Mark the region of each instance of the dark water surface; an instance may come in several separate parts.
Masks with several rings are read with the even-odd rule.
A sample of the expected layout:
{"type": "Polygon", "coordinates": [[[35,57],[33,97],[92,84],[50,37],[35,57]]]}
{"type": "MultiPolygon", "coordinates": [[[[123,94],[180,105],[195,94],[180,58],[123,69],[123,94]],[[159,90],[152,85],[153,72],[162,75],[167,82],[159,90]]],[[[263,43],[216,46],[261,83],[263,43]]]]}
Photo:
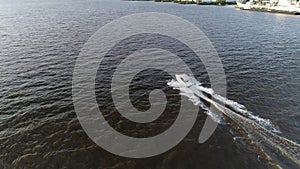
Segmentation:
{"type": "MultiPolygon", "coordinates": [[[[138,12],[163,12],[173,14],[188,20],[200,28],[210,39],[218,52],[223,63],[227,78],[229,98],[245,105],[249,110],[262,117],[270,119],[277,126],[284,136],[296,142],[300,143],[300,38],[300,18],[296,16],[251,12],[235,10],[232,6],[226,7],[183,5],[168,3],[110,1],[58,0],[26,0],[22,1],[12,0],[1,0],[0,6],[0,168],[137,168],[168,168],[172,169],[211,168],[273,168],[276,163],[286,168],[294,168],[280,157],[276,157],[277,152],[267,152],[274,156],[274,160],[267,160],[262,152],[251,140],[241,139],[233,142],[233,137],[245,136],[238,131],[238,127],[230,125],[220,125],[212,137],[206,143],[202,144],[197,143],[198,135],[206,116],[200,112],[197,123],[187,137],[177,146],[164,154],[146,159],[130,159],[116,156],[109,153],[100,148],[90,140],[82,129],[76,117],[72,101],[72,74],[76,59],[81,49],[90,36],[102,26],[119,17],[138,12]]],[[[169,115],[163,115],[161,120],[148,126],[135,124],[126,125],[126,121],[122,124],[122,119],[114,118],[116,114],[109,103],[97,102],[107,107],[107,115],[111,125],[118,129],[122,128],[124,133],[136,136],[154,135],[167,129],[172,123],[176,117],[177,105],[176,107],[177,92],[165,90],[173,96],[174,105],[167,109],[169,115]]],[[[136,103],[136,107],[142,110],[149,107],[147,96],[141,97],[139,92],[165,87],[165,82],[169,77],[154,70],[140,74],[140,78],[136,78],[136,88],[132,88],[133,97],[131,99],[136,103]],[[148,79],[149,84],[143,87],[139,83],[144,78],[148,79]],[[165,78],[159,79],[160,74],[165,78]]],[[[191,60],[191,64],[198,73],[196,77],[207,83],[206,73],[191,60]]],[[[98,98],[105,97],[105,84],[98,83],[98,98]]]]}

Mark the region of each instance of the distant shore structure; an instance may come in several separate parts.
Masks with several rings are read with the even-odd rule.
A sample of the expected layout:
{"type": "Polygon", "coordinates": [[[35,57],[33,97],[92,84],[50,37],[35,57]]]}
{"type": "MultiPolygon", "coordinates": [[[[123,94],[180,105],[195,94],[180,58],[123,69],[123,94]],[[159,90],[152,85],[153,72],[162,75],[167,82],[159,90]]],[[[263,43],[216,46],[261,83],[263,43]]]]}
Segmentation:
{"type": "Polygon", "coordinates": [[[300,15],[300,0],[237,0],[237,3],[236,8],[238,8],[242,10],[260,11],[264,12],[283,13],[298,15],[300,15]]]}
{"type": "Polygon", "coordinates": [[[217,5],[221,6],[226,5],[236,5],[235,7],[242,10],[259,11],[263,12],[282,13],[297,15],[300,15],[300,0],[126,0],[129,1],[144,1],[165,2],[172,2],[182,4],[187,4],[208,5],[217,5]]]}
{"type": "MultiPolygon", "coordinates": [[[[219,1],[217,0],[180,0],[182,1],[195,2],[193,3],[200,4],[204,2],[213,2],[211,3],[219,1]]],[[[225,2],[231,2],[235,3],[237,1],[235,0],[225,0],[225,2]]]]}
{"type": "Polygon", "coordinates": [[[207,5],[236,5],[236,0],[154,0],[152,1],[159,2],[172,2],[182,4],[190,4],[207,5]]]}

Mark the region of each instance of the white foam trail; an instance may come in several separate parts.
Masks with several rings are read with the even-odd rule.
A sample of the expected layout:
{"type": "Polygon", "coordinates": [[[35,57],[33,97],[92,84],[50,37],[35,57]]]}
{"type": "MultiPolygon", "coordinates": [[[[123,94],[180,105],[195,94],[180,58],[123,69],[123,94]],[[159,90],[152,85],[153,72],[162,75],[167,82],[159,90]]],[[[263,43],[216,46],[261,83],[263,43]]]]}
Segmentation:
{"type": "Polygon", "coordinates": [[[189,100],[193,102],[195,106],[196,105],[199,105],[204,109],[206,114],[210,116],[214,121],[219,123],[221,122],[221,118],[219,115],[212,112],[208,112],[207,113],[208,109],[204,104],[199,98],[201,98],[207,101],[208,100],[216,101],[217,102],[222,103],[229,108],[242,115],[254,121],[266,129],[274,133],[280,134],[281,133],[272,123],[269,119],[265,119],[255,115],[251,112],[247,110],[247,108],[243,105],[234,101],[228,99],[215,93],[213,89],[204,87],[204,86],[193,77],[188,76],[184,74],[180,75],[175,75],[176,79],[177,80],[172,80],[167,84],[170,86],[174,88],[175,89],[180,90],[180,95],[183,95],[189,98],[189,100]],[[208,99],[207,95],[211,96],[212,98],[213,99],[208,99]]]}
{"type": "Polygon", "coordinates": [[[263,144],[264,146],[272,148],[276,152],[280,154],[293,162],[300,167],[300,145],[294,142],[279,135],[280,131],[276,129],[269,119],[264,119],[258,116],[253,115],[253,113],[247,111],[246,107],[238,103],[223,97],[217,94],[211,89],[205,87],[193,77],[190,77],[184,74],[180,75],[175,75],[176,79],[169,82],[168,85],[175,89],[180,90],[180,94],[186,96],[196,105],[201,106],[210,117],[217,122],[221,122],[214,118],[216,114],[209,111],[209,110],[202,101],[203,100],[220,111],[247,132],[249,137],[259,141],[259,145],[263,144]],[[207,97],[211,95],[211,98],[207,97]]]}
{"type": "MultiPolygon", "coordinates": [[[[201,107],[204,111],[204,113],[211,117],[212,120],[218,123],[221,123],[222,119],[220,116],[210,111],[208,107],[202,102],[201,102],[200,98],[202,97],[198,96],[202,94],[202,92],[199,92],[198,95],[195,95],[195,91],[196,92],[192,87],[193,84],[186,84],[179,80],[180,81],[176,81],[172,79],[169,83],[168,81],[168,85],[174,88],[175,89],[180,90],[180,95],[182,95],[188,97],[190,101],[192,101],[194,105],[197,105],[201,107]]],[[[203,96],[204,98],[204,95],[203,96]]]]}

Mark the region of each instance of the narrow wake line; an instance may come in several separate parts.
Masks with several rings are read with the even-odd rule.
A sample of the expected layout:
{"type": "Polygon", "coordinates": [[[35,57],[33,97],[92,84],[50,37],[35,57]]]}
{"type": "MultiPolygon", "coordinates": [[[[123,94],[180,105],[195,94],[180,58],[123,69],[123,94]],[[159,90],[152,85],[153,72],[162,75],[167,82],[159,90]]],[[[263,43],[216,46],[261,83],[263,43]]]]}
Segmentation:
{"type": "Polygon", "coordinates": [[[169,82],[167,84],[177,90],[180,90],[180,94],[185,96],[196,105],[198,105],[216,122],[220,123],[222,118],[220,115],[209,111],[209,109],[202,100],[203,100],[216,108],[233,121],[244,129],[248,134],[248,135],[254,139],[259,140],[261,144],[264,143],[269,147],[281,154],[283,156],[289,159],[299,166],[300,166],[300,145],[279,135],[282,133],[275,127],[269,119],[264,119],[260,117],[253,115],[253,113],[248,111],[245,106],[216,94],[212,89],[204,87],[193,77],[183,74],[181,75],[176,75],[176,79],[169,82]]]}

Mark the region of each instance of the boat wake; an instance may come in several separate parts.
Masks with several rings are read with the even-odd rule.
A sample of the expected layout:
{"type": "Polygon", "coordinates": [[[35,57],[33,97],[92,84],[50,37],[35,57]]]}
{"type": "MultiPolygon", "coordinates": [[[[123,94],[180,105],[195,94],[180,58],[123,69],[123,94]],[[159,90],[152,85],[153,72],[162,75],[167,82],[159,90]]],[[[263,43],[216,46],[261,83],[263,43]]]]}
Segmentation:
{"type": "Polygon", "coordinates": [[[244,105],[228,99],[224,97],[219,95],[210,88],[205,87],[193,77],[183,74],[179,75],[175,75],[176,80],[171,80],[168,85],[174,88],[172,89],[180,90],[180,94],[189,98],[195,105],[199,105],[204,111],[213,120],[218,123],[221,123],[223,120],[223,115],[230,119],[235,123],[241,127],[252,139],[257,140],[260,144],[260,146],[264,146],[270,148],[274,151],[280,154],[284,157],[290,160],[294,163],[300,167],[300,145],[281,136],[281,132],[272,124],[271,120],[262,118],[253,114],[252,112],[248,111],[244,105]],[[224,115],[215,113],[209,110],[208,105],[212,106],[219,110],[224,115]]]}

